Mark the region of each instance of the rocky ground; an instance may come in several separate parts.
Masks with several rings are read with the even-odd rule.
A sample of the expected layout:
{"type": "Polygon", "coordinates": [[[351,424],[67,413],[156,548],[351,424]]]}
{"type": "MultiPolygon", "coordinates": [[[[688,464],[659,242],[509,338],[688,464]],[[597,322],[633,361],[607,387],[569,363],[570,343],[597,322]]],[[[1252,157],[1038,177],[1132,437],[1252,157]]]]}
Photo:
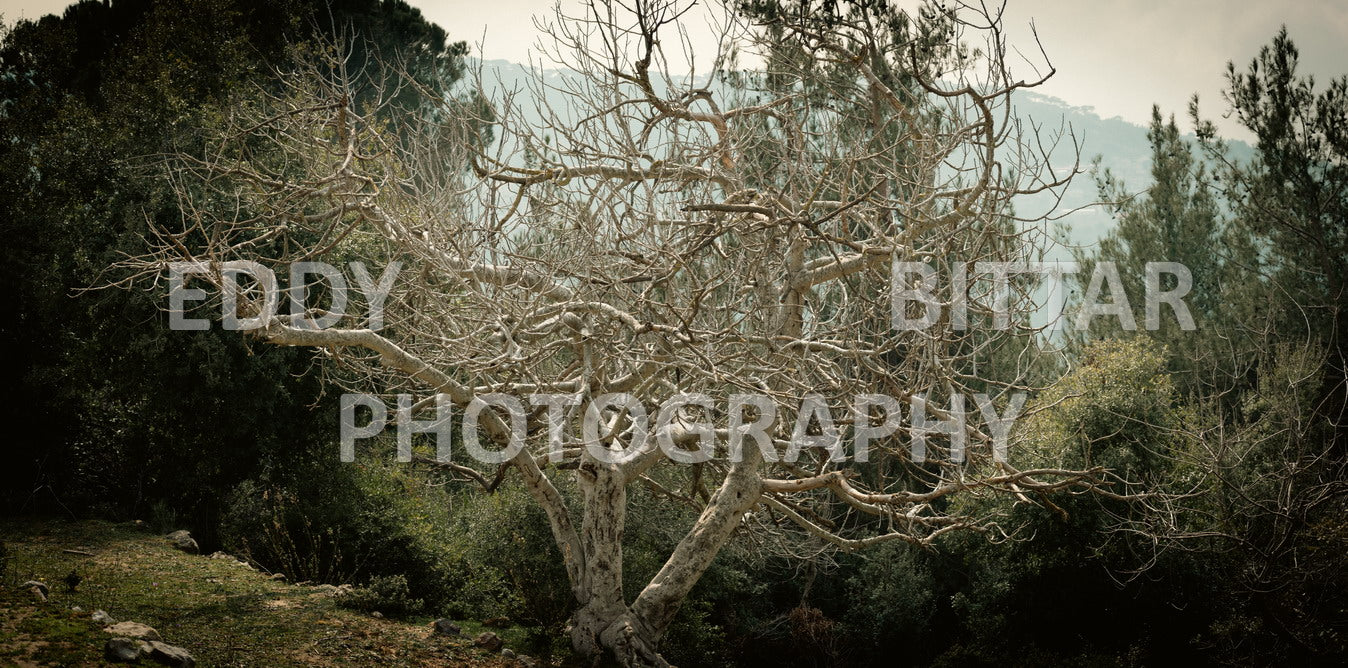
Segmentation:
{"type": "Polygon", "coordinates": [[[523,643],[523,628],[484,629],[475,620],[385,619],[340,608],[337,601],[344,593],[337,587],[287,583],[226,555],[197,555],[181,534],[170,539],[134,524],[29,521],[0,523],[0,538],[6,547],[0,589],[0,665],[37,666],[83,666],[125,661],[148,665],[271,666],[383,665],[398,666],[509,666],[548,665],[517,652],[523,643]]]}

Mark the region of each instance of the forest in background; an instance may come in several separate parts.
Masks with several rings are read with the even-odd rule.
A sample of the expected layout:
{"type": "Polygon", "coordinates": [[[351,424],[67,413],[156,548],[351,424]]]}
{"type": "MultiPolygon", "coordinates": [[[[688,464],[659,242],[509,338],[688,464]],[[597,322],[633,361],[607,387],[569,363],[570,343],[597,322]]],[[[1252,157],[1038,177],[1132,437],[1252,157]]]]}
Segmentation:
{"type": "MultiPolygon", "coordinates": [[[[978,533],[951,534],[926,550],[897,542],[854,552],[819,550],[803,561],[764,547],[754,535],[735,535],[684,602],[660,649],[676,665],[1145,665],[1162,663],[1339,665],[1348,655],[1348,443],[1345,439],[1345,267],[1348,261],[1348,79],[1312,83],[1297,73],[1294,38],[1270,26],[1270,43],[1253,63],[1234,63],[1227,75],[1229,108],[1157,111],[1148,133],[1153,185],[1140,193],[1103,170],[1095,175],[1115,225],[1098,246],[1077,252],[1084,267],[1103,260],[1128,268],[1126,290],[1141,304],[1143,265],[1155,257],[1183,263],[1193,271],[1196,330],[1123,331],[1106,320],[1069,342],[1068,362],[1043,371],[1062,378],[1034,400],[1047,408],[1023,424],[1040,448],[1082,465],[1103,465],[1163,488],[1193,493],[1173,513],[1135,519],[1165,524],[1150,535],[1108,531],[1129,508],[1092,496],[1070,496],[1042,506],[984,497],[1029,539],[991,542],[978,533]],[[1229,111],[1258,138],[1251,157],[1236,161],[1204,118],[1229,111]]],[[[425,613],[481,618],[504,616],[536,628],[545,647],[573,613],[567,576],[542,510],[512,481],[483,496],[439,470],[394,463],[392,440],[350,465],[335,457],[336,399],[309,352],[260,345],[225,331],[171,332],[159,290],[95,290],[111,266],[143,251],[147,219],[171,226],[182,214],[170,182],[146,178],[138,160],[207,139],[204,131],[248,90],[266,90],[297,47],[346,30],[358,37],[350,67],[397,58],[422,85],[452,99],[466,74],[467,47],[401,1],[135,0],[108,4],[87,0],[57,15],[8,26],[0,46],[0,282],[9,292],[0,327],[6,351],[2,422],[16,427],[1,456],[0,508],[5,514],[145,520],[163,531],[189,527],[207,552],[222,548],[298,580],[359,584],[370,607],[391,615],[425,613]]],[[[629,492],[623,568],[637,584],[656,572],[699,511],[639,485],[629,492]]],[[[380,113],[418,114],[411,93],[380,113]]]]}

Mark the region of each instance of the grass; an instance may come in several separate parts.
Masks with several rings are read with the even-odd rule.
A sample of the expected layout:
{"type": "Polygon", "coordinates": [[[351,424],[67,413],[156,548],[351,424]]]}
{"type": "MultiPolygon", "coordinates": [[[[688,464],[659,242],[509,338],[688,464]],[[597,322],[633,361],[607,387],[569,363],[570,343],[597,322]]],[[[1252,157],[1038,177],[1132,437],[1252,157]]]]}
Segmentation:
{"type": "MultiPolygon", "coordinates": [[[[184,647],[204,666],[316,666],[339,665],[440,666],[508,666],[516,664],[471,646],[471,638],[484,628],[472,620],[456,620],[465,633],[460,639],[431,634],[430,618],[379,619],[339,607],[336,600],[311,587],[277,581],[234,562],[181,553],[156,534],[132,525],[92,521],[0,522],[0,529],[9,557],[0,592],[0,665],[102,665],[102,648],[108,637],[88,615],[102,608],[118,621],[135,621],[154,627],[167,643],[184,647]],[[18,584],[34,578],[50,586],[50,600],[42,604],[18,584]],[[74,568],[85,580],[71,593],[62,579],[74,568]],[[89,552],[94,556],[66,553],[67,549],[89,552]]],[[[494,629],[511,648],[524,648],[526,629],[494,629]]]]}

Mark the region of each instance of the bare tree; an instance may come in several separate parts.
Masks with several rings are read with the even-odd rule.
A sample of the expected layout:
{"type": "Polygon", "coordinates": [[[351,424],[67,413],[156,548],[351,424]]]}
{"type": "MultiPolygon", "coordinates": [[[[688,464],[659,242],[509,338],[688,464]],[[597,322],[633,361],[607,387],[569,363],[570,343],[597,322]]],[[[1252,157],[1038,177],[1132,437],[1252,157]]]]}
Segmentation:
{"type": "MultiPolygon", "coordinates": [[[[951,271],[956,263],[1021,262],[1034,258],[1044,219],[1017,218],[1011,206],[1015,195],[1060,189],[1076,168],[1076,144],[1066,135],[1021,126],[1010,106],[1014,91],[1034,85],[1011,77],[997,15],[971,10],[813,12],[809,6],[726,15],[711,78],[692,76],[692,62],[677,62],[684,8],[667,0],[594,1],[543,25],[566,77],[535,71],[530,94],[495,93],[495,139],[481,142],[479,106],[442,100],[418,117],[382,115],[378,104],[406,80],[346,73],[337,51],[283,75],[281,87],[241,101],[198,149],[168,156],[158,163],[181,197],[185,228],[157,231],[150,254],[127,263],[141,276],[161,276],[170,261],[204,262],[218,286],[222,262],[248,259],[279,270],[291,261],[381,258],[403,263],[379,331],[351,316],[324,330],[303,326],[305,314],[269,317],[252,335],[273,345],[314,347],[333,381],[367,391],[414,394],[416,415],[433,410],[439,394],[460,408],[485,395],[565,395],[552,407],[534,404],[524,428],[526,445],[497,468],[419,454],[417,460],[459,473],[489,489],[516,478],[546,512],[576,600],[570,635],[577,651],[631,665],[664,665],[656,645],[691,588],[735,531],[762,529],[795,541],[848,550],[895,539],[926,547],[951,530],[999,531],[995,517],[966,516],[950,509],[953,494],[1005,493],[1044,504],[1054,490],[1128,496],[1131,490],[1105,472],[1015,467],[986,421],[958,421],[942,398],[984,395],[1004,415],[1014,393],[1032,390],[1031,361],[1040,353],[1027,318],[1029,286],[977,277],[899,315],[934,315],[927,327],[892,326],[893,262],[916,262],[951,271]],[[640,484],[701,512],[663,566],[633,601],[622,595],[622,544],[628,488],[640,484]],[[548,429],[551,410],[601,418],[593,436],[548,429]],[[761,446],[744,427],[803,404],[802,418],[774,420],[761,446]],[[713,397],[654,420],[653,409],[669,396],[713,397]],[[868,458],[841,447],[844,436],[890,432],[871,441],[868,458]],[[371,80],[387,86],[371,105],[357,106],[355,88],[371,80]],[[1047,158],[1059,141],[1071,155],[1066,175],[1056,176],[1047,158]],[[579,513],[569,511],[559,476],[573,477],[579,513]],[[764,67],[734,70],[732,53],[761,56],[764,67]],[[533,104],[544,122],[531,124],[521,110],[533,104]],[[740,394],[769,397],[746,409],[740,394]],[[935,423],[957,425],[934,439],[935,423]],[[708,442],[710,457],[689,461],[708,442]]],[[[479,427],[499,449],[513,434],[501,412],[485,410],[479,427]]],[[[243,299],[240,313],[258,313],[259,303],[243,299]]]]}

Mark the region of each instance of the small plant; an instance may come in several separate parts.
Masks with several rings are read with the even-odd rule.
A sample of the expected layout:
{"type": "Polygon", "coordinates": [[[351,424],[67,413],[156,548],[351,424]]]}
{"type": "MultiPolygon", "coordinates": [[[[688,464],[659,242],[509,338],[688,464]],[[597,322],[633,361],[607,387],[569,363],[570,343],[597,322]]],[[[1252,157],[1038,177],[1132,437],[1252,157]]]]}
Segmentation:
{"type": "Polygon", "coordinates": [[[364,586],[355,588],[352,593],[340,599],[341,606],[364,612],[378,612],[391,616],[408,616],[422,611],[425,606],[423,600],[412,598],[406,578],[402,575],[375,576],[364,586]]]}
{"type": "Polygon", "coordinates": [[[176,510],[166,502],[161,499],[153,503],[149,510],[149,518],[148,523],[152,530],[161,534],[170,532],[180,528],[179,523],[179,516],[176,510]]]}
{"type": "Polygon", "coordinates": [[[227,501],[222,533],[224,544],[241,556],[270,570],[283,573],[295,581],[309,581],[339,584],[351,582],[355,578],[360,560],[351,560],[343,549],[339,527],[330,526],[322,527],[326,522],[312,518],[314,507],[302,501],[298,494],[280,487],[261,486],[252,481],[245,481],[236,488],[227,501]]]}

